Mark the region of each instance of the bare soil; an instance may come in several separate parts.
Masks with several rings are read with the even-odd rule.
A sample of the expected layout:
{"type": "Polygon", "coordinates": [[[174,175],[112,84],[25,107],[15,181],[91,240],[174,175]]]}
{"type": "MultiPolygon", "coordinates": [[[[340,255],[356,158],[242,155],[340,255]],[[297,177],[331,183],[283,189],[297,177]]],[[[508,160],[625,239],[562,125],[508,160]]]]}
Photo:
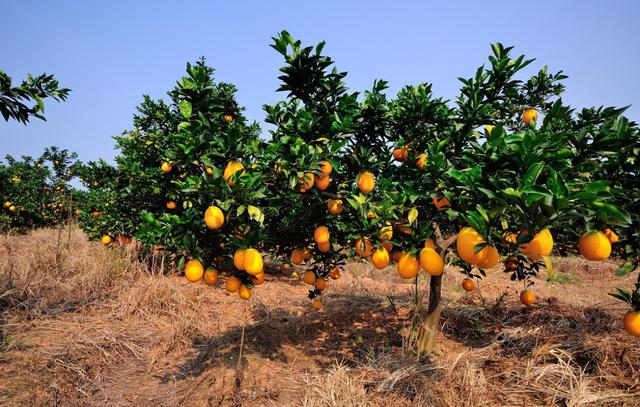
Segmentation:
{"type": "MultiPolygon", "coordinates": [[[[539,275],[534,288],[539,302],[526,308],[517,301],[522,284],[511,282],[499,267],[489,272],[472,294],[459,288],[463,274],[449,266],[444,276],[442,330],[438,338],[444,354],[420,360],[403,352],[404,337],[409,321],[413,285],[399,278],[393,266],[379,272],[366,263],[349,263],[339,280],[329,282],[320,313],[311,308],[305,284],[274,267],[264,285],[256,287],[249,302],[216,287],[188,283],[182,276],[156,274],[134,247],[109,249],[88,241],[80,231],[72,228],[63,230],[39,230],[25,236],[11,236],[0,251],[0,406],[234,406],[640,406],[640,341],[624,333],[621,322],[626,307],[606,294],[618,287],[631,287],[634,276],[616,277],[614,263],[594,263],[575,258],[554,258],[554,283],[547,282],[546,272],[539,275]]],[[[427,291],[427,278],[418,279],[421,292],[427,291]]]]}

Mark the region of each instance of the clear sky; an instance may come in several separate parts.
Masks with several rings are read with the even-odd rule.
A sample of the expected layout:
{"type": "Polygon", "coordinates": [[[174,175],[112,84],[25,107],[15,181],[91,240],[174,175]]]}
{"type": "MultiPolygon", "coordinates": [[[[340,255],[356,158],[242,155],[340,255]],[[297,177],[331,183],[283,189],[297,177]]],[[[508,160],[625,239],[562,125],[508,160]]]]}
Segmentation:
{"type": "Polygon", "coordinates": [[[456,77],[472,75],[476,67],[485,62],[493,41],[516,46],[515,52],[536,58],[535,69],[547,64],[552,71],[563,70],[569,75],[564,100],[574,106],[632,105],[626,116],[640,122],[640,0],[612,1],[591,0],[573,1],[345,1],[172,1],[0,0],[0,67],[17,81],[29,73],[55,73],[61,84],[74,90],[66,103],[47,103],[45,123],[36,119],[26,126],[0,120],[0,155],[39,155],[45,146],[56,145],[78,152],[81,160],[112,159],[115,154],[112,137],[132,127],[132,115],[143,94],[162,98],[182,75],[186,63],[204,55],[216,71],[216,79],[234,83],[239,89],[238,98],[249,118],[263,122],[262,104],[278,101],[285,95],[276,93],[278,68],[283,64],[278,54],[268,46],[271,37],[284,28],[308,45],[326,39],[326,53],[334,58],[339,69],[348,71],[347,83],[353,91],[369,89],[374,79],[381,78],[390,82],[392,96],[404,85],[432,81],[436,95],[453,99],[459,87],[456,77]]]}

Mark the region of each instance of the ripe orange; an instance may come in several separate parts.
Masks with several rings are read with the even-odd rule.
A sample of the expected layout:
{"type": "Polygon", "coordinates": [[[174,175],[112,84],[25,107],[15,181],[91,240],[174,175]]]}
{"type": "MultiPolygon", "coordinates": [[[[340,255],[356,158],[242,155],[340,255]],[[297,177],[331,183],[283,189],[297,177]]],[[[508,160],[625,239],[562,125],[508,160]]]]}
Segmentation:
{"type": "Polygon", "coordinates": [[[249,248],[244,251],[243,261],[244,269],[249,275],[255,276],[263,272],[263,260],[262,256],[259,251],[253,248],[249,248]]]}
{"type": "Polygon", "coordinates": [[[166,203],[166,208],[170,210],[176,209],[177,205],[175,201],[171,200],[166,203]]]}
{"type": "Polygon", "coordinates": [[[187,262],[185,266],[184,273],[188,281],[192,282],[196,282],[203,278],[204,273],[204,269],[202,263],[196,259],[192,259],[187,262]]]}
{"type": "Polygon", "coordinates": [[[529,306],[533,305],[536,301],[536,297],[534,293],[530,290],[525,290],[521,292],[520,296],[520,300],[524,305],[529,306]]]}
{"type": "Polygon", "coordinates": [[[427,159],[427,155],[426,153],[422,153],[418,155],[418,156],[415,164],[417,168],[421,170],[425,170],[426,168],[427,159]]]}
{"type": "Polygon", "coordinates": [[[475,286],[475,285],[472,279],[468,278],[464,278],[462,282],[462,287],[465,291],[470,292],[474,290],[475,286]]]}
{"type": "Polygon", "coordinates": [[[331,162],[327,161],[323,161],[319,163],[321,173],[325,176],[329,176],[331,173],[333,169],[331,162]]]}
{"type": "Polygon", "coordinates": [[[112,240],[110,236],[108,235],[103,235],[101,239],[102,244],[106,246],[110,244],[112,240]]]}
{"type": "Polygon", "coordinates": [[[430,248],[435,250],[435,244],[433,240],[434,239],[428,238],[430,239],[426,239],[424,243],[424,248],[430,248]]]}
{"type": "Polygon", "coordinates": [[[326,289],[327,285],[326,279],[320,278],[316,280],[315,284],[315,288],[320,291],[324,291],[326,289]]]}
{"type": "Polygon", "coordinates": [[[235,267],[239,270],[245,270],[245,249],[240,248],[235,251],[233,258],[233,262],[235,267]]]}
{"type": "Polygon", "coordinates": [[[331,248],[331,244],[328,240],[326,243],[318,244],[317,246],[319,251],[323,253],[327,253],[331,248]]]}
{"type": "Polygon", "coordinates": [[[298,180],[300,185],[300,190],[301,192],[305,192],[311,189],[314,185],[314,174],[313,174],[309,172],[307,173],[306,173],[298,180]]]}
{"type": "Polygon", "coordinates": [[[329,242],[330,238],[330,234],[329,229],[325,226],[319,226],[315,229],[314,234],[314,239],[317,244],[321,244],[329,242]]]}
{"type": "Polygon", "coordinates": [[[172,167],[168,162],[164,162],[161,164],[161,168],[164,173],[169,173],[172,171],[172,167]]]}
{"type": "MultiPolygon", "coordinates": [[[[238,161],[230,161],[225,167],[223,173],[223,178],[229,186],[234,186],[236,182],[232,179],[236,173],[245,169],[244,165],[238,161]]],[[[243,174],[241,171],[239,175],[243,174]]]]}
{"type": "Polygon", "coordinates": [[[608,228],[606,228],[603,232],[610,242],[612,244],[617,243],[619,240],[619,238],[617,234],[612,230],[608,228]]]}
{"type": "Polygon", "coordinates": [[[329,275],[331,279],[336,280],[340,277],[340,270],[337,268],[335,267],[330,270],[329,275]]]}
{"type": "Polygon", "coordinates": [[[383,269],[388,266],[389,262],[389,254],[387,250],[383,247],[381,247],[373,252],[371,256],[371,263],[378,269],[383,269]]]}
{"type": "Polygon", "coordinates": [[[544,256],[548,256],[551,252],[553,248],[553,237],[548,229],[544,229],[536,234],[532,240],[528,243],[520,245],[520,251],[524,254],[529,258],[533,260],[537,260],[544,256]]]}
{"type": "Polygon", "coordinates": [[[444,260],[434,249],[430,248],[423,248],[420,252],[419,260],[420,266],[424,269],[426,273],[432,276],[438,276],[442,274],[444,270],[444,260]]]}
{"type": "Polygon", "coordinates": [[[304,261],[305,257],[304,251],[299,249],[294,249],[291,254],[291,261],[294,265],[298,265],[302,263],[304,261]]]}
{"type": "Polygon", "coordinates": [[[211,167],[207,166],[205,166],[205,171],[208,175],[212,175],[213,173],[213,169],[211,167]]]}
{"type": "Polygon", "coordinates": [[[579,241],[579,250],[582,256],[588,260],[595,261],[599,261],[607,259],[611,252],[611,243],[604,233],[597,231],[591,231],[583,234],[579,241]]]}
{"type": "Polygon", "coordinates": [[[314,175],[314,182],[317,189],[322,191],[327,189],[329,187],[331,179],[328,175],[323,176],[319,177],[316,175],[314,175]]]}
{"type": "Polygon", "coordinates": [[[327,202],[327,207],[330,213],[334,215],[340,214],[343,210],[343,201],[340,199],[329,199],[327,202]]]}
{"type": "Polygon", "coordinates": [[[233,122],[234,120],[233,116],[228,114],[224,116],[225,121],[229,122],[233,122]]]}
{"type": "Polygon", "coordinates": [[[487,269],[495,267],[499,261],[499,253],[497,249],[493,246],[486,246],[478,253],[479,259],[477,265],[483,269],[487,269]]]}
{"type": "Polygon", "coordinates": [[[232,293],[238,291],[240,287],[242,284],[241,280],[238,277],[234,276],[230,276],[225,283],[225,288],[228,292],[232,293]]]}
{"type": "Polygon", "coordinates": [[[640,337],[640,311],[628,311],[625,315],[623,320],[623,324],[626,331],[633,336],[640,337]]]}
{"type": "Polygon", "coordinates": [[[309,271],[305,273],[303,277],[303,281],[307,284],[312,285],[316,282],[316,276],[314,272],[310,271],[309,271]]]}
{"type": "Polygon", "coordinates": [[[405,145],[404,147],[399,147],[394,149],[392,154],[394,159],[400,162],[403,162],[407,160],[408,156],[408,149],[405,145]]]}
{"type": "Polygon", "coordinates": [[[379,231],[379,235],[378,235],[380,240],[391,240],[393,236],[393,229],[391,225],[392,224],[387,223],[387,224],[381,227],[379,231]]]}
{"type": "Polygon", "coordinates": [[[322,304],[320,299],[319,298],[315,298],[317,299],[312,300],[312,306],[314,310],[318,311],[322,308],[322,304]]]}
{"type": "Polygon", "coordinates": [[[524,111],[522,118],[523,122],[527,125],[529,125],[531,121],[535,122],[537,120],[538,114],[536,110],[532,108],[529,108],[524,111]]]}
{"type": "Polygon", "coordinates": [[[242,284],[239,288],[238,290],[238,294],[240,298],[246,300],[250,299],[251,295],[251,289],[246,286],[247,285],[242,284]]]}
{"type": "Polygon", "coordinates": [[[388,252],[391,252],[393,249],[393,244],[391,242],[387,241],[381,241],[381,246],[385,248],[388,252]]]}
{"type": "Polygon", "coordinates": [[[378,217],[378,216],[373,210],[369,210],[367,213],[367,219],[373,219],[378,217]]]}
{"type": "Polygon", "coordinates": [[[418,261],[415,256],[409,253],[403,253],[398,262],[398,272],[401,277],[407,279],[414,278],[418,273],[420,267],[420,263],[418,261]]]}
{"type": "Polygon", "coordinates": [[[214,230],[219,229],[223,226],[225,218],[224,219],[224,214],[220,208],[216,206],[209,206],[205,212],[204,216],[204,220],[208,228],[214,230]]]}
{"type": "Polygon", "coordinates": [[[443,199],[438,199],[437,196],[434,196],[433,198],[433,202],[437,209],[439,210],[445,207],[451,206],[449,200],[445,197],[441,198],[443,199]]]}
{"type": "Polygon", "coordinates": [[[371,192],[375,187],[375,178],[371,172],[366,171],[360,173],[357,180],[357,187],[363,194],[367,194],[371,192]]]}
{"type": "Polygon", "coordinates": [[[357,239],[355,245],[355,249],[357,254],[361,257],[367,257],[371,256],[372,252],[372,246],[368,238],[364,237],[360,237],[362,238],[357,239]]]}
{"type": "Polygon", "coordinates": [[[263,284],[265,280],[265,276],[264,272],[260,272],[251,278],[251,280],[254,285],[259,285],[263,284]]]}
{"type": "Polygon", "coordinates": [[[99,211],[93,211],[91,214],[92,218],[99,218],[97,217],[101,216],[101,212],[99,211]]]}
{"type": "Polygon", "coordinates": [[[210,285],[214,285],[217,283],[218,279],[218,274],[216,270],[212,267],[208,267],[204,273],[203,278],[205,284],[210,285]]]}
{"type": "Polygon", "coordinates": [[[460,258],[470,264],[477,264],[481,258],[479,253],[474,253],[475,247],[477,245],[485,242],[481,235],[473,229],[469,227],[461,229],[456,242],[456,245],[460,258]]]}

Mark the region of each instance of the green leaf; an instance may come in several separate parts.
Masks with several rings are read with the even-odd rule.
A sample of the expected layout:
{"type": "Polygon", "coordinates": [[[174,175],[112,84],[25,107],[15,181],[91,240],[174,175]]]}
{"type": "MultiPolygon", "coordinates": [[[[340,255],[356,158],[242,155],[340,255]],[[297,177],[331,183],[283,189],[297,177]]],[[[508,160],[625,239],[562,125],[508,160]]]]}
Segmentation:
{"type": "Polygon", "coordinates": [[[408,217],[409,224],[412,225],[416,220],[418,216],[418,211],[416,208],[412,208],[409,212],[408,217]]]}
{"type": "Polygon", "coordinates": [[[526,172],[524,178],[524,186],[530,186],[534,184],[540,175],[544,167],[544,162],[538,162],[531,165],[526,172]]]}
{"type": "Polygon", "coordinates": [[[184,118],[188,119],[191,117],[192,113],[192,106],[190,102],[185,100],[182,100],[179,104],[179,109],[181,113],[184,118]]]}

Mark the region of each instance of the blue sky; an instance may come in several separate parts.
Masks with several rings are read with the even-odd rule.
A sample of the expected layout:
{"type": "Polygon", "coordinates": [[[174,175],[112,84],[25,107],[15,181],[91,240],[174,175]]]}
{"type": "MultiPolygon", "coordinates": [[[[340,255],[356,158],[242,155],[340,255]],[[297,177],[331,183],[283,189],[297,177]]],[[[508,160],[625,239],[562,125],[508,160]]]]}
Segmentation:
{"type": "Polygon", "coordinates": [[[183,73],[186,62],[204,56],[216,70],[216,79],[234,83],[239,89],[238,98],[249,118],[262,122],[264,114],[260,106],[282,99],[285,95],[276,93],[278,69],[282,64],[278,54],[268,46],[271,37],[284,28],[308,45],[326,39],[325,52],[334,58],[339,69],[348,71],[347,83],[352,90],[367,90],[378,77],[389,81],[392,96],[404,85],[430,81],[437,96],[454,98],[459,87],[456,77],[472,75],[476,67],[485,62],[493,41],[516,46],[515,52],[536,58],[533,69],[546,65],[553,71],[562,70],[569,75],[564,100],[576,107],[599,105],[632,105],[626,116],[640,122],[640,1],[449,1],[223,1],[60,1],[8,0],[3,2],[0,30],[0,67],[17,81],[28,73],[54,73],[63,85],[74,90],[67,102],[46,104],[46,123],[36,119],[26,126],[0,120],[0,155],[39,155],[45,146],[56,145],[78,152],[81,160],[112,159],[115,154],[112,137],[132,127],[132,115],[143,94],[162,98],[183,73]]]}

